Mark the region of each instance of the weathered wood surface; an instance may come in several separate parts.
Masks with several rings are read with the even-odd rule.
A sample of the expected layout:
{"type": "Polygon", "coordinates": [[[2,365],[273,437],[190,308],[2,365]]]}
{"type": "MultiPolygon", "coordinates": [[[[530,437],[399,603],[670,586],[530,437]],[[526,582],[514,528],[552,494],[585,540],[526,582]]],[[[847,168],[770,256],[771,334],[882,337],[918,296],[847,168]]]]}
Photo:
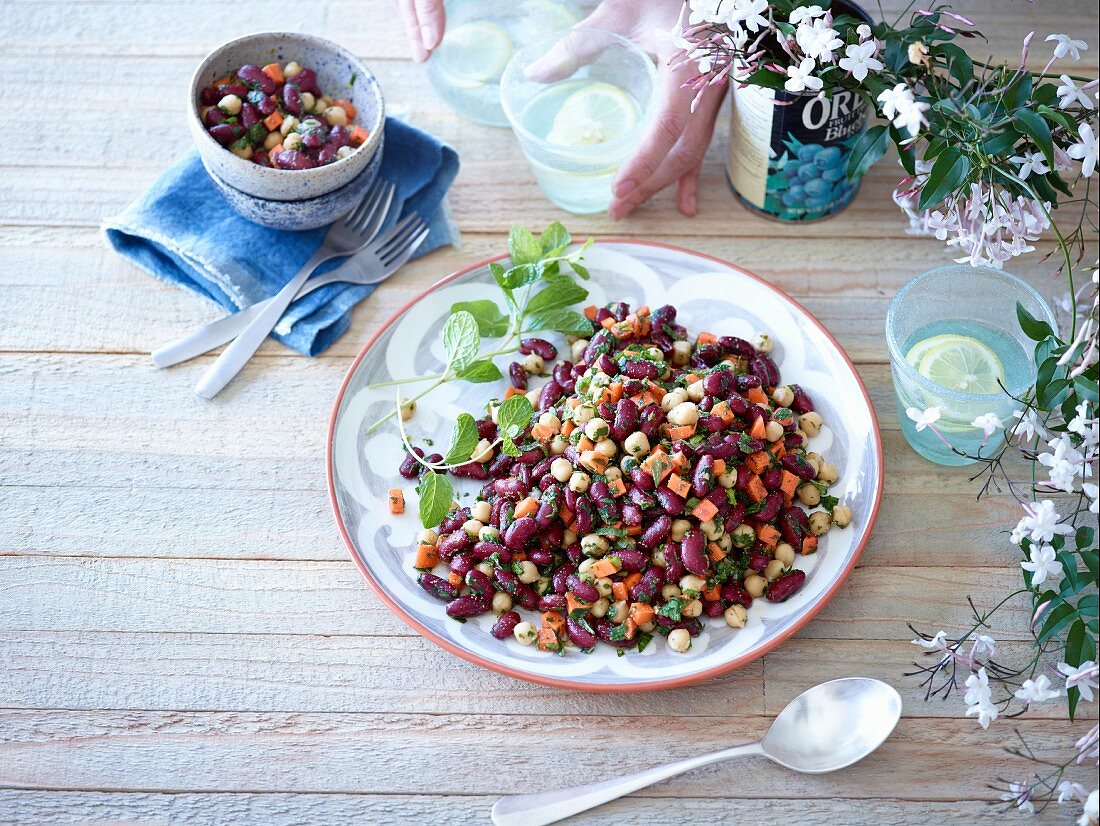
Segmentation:
{"type": "MultiPolygon", "coordinates": [[[[437,102],[421,69],[409,63],[399,25],[387,0],[330,0],[318,3],[192,0],[8,0],[0,14],[0,77],[28,77],[51,92],[33,141],[8,141],[0,159],[0,747],[0,822],[481,823],[499,794],[585,780],[645,761],[676,757],[758,736],[787,700],[818,680],[858,673],[887,679],[903,692],[905,715],[896,735],[874,759],[832,777],[799,777],[757,761],[702,770],[575,820],[579,823],[769,822],[898,824],[993,821],[996,776],[1025,776],[1031,767],[1005,753],[1012,723],[980,730],[957,698],[927,703],[909,671],[917,654],[904,623],[958,631],[967,621],[966,596],[988,605],[1013,586],[1016,553],[1003,534],[1016,510],[1004,497],[976,501],[965,471],[934,468],[908,450],[899,432],[882,333],[886,305],[915,272],[951,259],[935,241],[910,237],[888,194],[900,173],[889,160],[874,168],[852,208],[831,222],[789,228],[752,216],[732,201],[721,176],[725,118],[706,162],[698,218],[678,219],[666,193],[625,222],[563,216],[542,199],[511,135],[470,125],[437,102]],[[434,280],[500,249],[505,227],[515,220],[538,226],[560,216],[575,232],[663,240],[735,261],[791,293],[831,329],[858,365],[881,421],[886,453],[886,496],[875,535],[851,578],[817,620],[766,659],[705,685],[634,697],[558,692],[474,668],[418,637],[387,612],[363,584],[333,530],[323,483],[323,439],[331,401],[350,359],[378,324],[434,280]],[[413,263],[354,311],[352,330],[322,358],[306,360],[269,341],[233,388],[212,405],[198,401],[189,390],[211,357],[163,373],[151,368],[148,351],[219,314],[209,303],[145,275],[104,249],[98,229],[189,145],[182,100],[194,62],[219,42],[271,22],[339,39],[367,58],[383,80],[390,105],[459,148],[464,164],[451,198],[464,245],[413,263]]],[[[964,7],[989,37],[988,54],[1011,59],[1025,33],[1095,28],[1096,10],[1084,0],[1031,4],[970,0],[964,7]]],[[[1018,722],[1038,751],[1059,757],[1078,733],[1052,706],[1018,722]]],[[[1026,605],[1013,603],[997,625],[1006,660],[1025,656],[1026,605]]],[[[1035,257],[1012,266],[1049,297],[1062,293],[1049,265],[1035,257]]],[[[0,97],[10,112],[26,105],[26,86],[4,82],[0,97]]],[[[1095,75],[1095,49],[1076,68],[1095,75]]],[[[1067,813],[1048,810],[1041,819],[1065,823],[1067,813]]]]}

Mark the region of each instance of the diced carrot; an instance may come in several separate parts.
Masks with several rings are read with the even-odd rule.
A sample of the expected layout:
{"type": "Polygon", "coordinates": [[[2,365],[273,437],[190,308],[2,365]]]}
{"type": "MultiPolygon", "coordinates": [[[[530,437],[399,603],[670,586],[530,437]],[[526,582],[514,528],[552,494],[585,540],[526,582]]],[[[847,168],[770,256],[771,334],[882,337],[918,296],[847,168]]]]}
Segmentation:
{"type": "Polygon", "coordinates": [[[538,500],[533,497],[528,496],[516,504],[514,511],[515,519],[534,514],[538,509],[539,505],[538,500]]]}
{"type": "Polygon", "coordinates": [[[616,478],[607,482],[609,489],[614,497],[618,497],[624,495],[627,489],[621,478],[616,478]]]}
{"type": "Polygon", "coordinates": [[[651,311],[648,305],[643,305],[635,311],[636,315],[642,318],[650,316],[651,311]]]}
{"type": "Polygon", "coordinates": [[[642,527],[639,525],[631,525],[626,528],[626,535],[631,536],[637,536],[642,534],[642,527]]]}
{"type": "Polygon", "coordinates": [[[610,316],[603,319],[600,323],[605,329],[609,329],[617,323],[614,317],[610,316]]]}
{"type": "Polygon", "coordinates": [[[649,604],[638,602],[633,602],[630,607],[628,616],[640,625],[654,620],[655,610],[649,604]]]}
{"type": "Polygon", "coordinates": [[[518,388],[514,387],[508,387],[504,394],[505,401],[515,395],[520,395],[524,393],[524,391],[518,388]]]}
{"type": "Polygon", "coordinates": [[[550,441],[555,434],[553,430],[550,426],[538,423],[531,428],[531,435],[538,441],[544,443],[550,441]]]}
{"type": "Polygon", "coordinates": [[[214,81],[212,85],[215,89],[223,85],[229,84],[231,81],[230,75],[226,75],[214,81]]]}
{"type": "Polygon", "coordinates": [[[276,156],[285,149],[281,143],[271,149],[268,153],[269,158],[273,164],[276,156]]]}
{"type": "Polygon", "coordinates": [[[345,99],[340,99],[335,101],[334,102],[333,106],[338,106],[344,109],[349,120],[353,120],[357,114],[357,109],[351,102],[345,99]]]}
{"type": "Polygon", "coordinates": [[[683,425],[679,426],[671,427],[666,428],[666,432],[669,438],[674,441],[691,438],[695,433],[696,429],[696,425],[683,425]]]}
{"type": "Polygon", "coordinates": [[[786,450],[782,441],[773,443],[768,450],[769,454],[777,461],[786,455],[786,450]]]}
{"type": "Polygon", "coordinates": [[[767,491],[763,483],[758,475],[752,474],[746,487],[746,491],[750,498],[755,502],[763,502],[767,495],[767,491]]]}
{"type": "Polygon", "coordinates": [[[670,457],[673,467],[681,473],[685,473],[690,467],[690,461],[682,451],[677,451],[670,457]]]}
{"type": "Polygon", "coordinates": [[[612,582],[612,594],[616,601],[625,601],[629,596],[627,587],[625,583],[621,581],[612,582]]]}
{"type": "Polygon", "coordinates": [[[462,575],[456,571],[451,571],[447,578],[450,584],[457,588],[461,588],[464,583],[464,579],[462,575]]]}
{"type": "Polygon", "coordinates": [[[583,315],[591,321],[594,321],[597,313],[597,307],[594,305],[589,305],[583,308],[583,315]]]}
{"type": "Polygon", "coordinates": [[[579,461],[581,465],[585,467],[592,472],[601,474],[606,471],[610,463],[609,458],[600,452],[593,450],[589,450],[581,453],[579,461]]]}
{"type": "Polygon", "coordinates": [[[574,513],[562,504],[559,508],[559,517],[565,526],[569,527],[574,523],[575,519],[574,513]]]}
{"type": "Polygon", "coordinates": [[[610,397],[611,402],[616,403],[622,398],[623,392],[623,382],[612,382],[609,387],[610,397]]]}
{"type": "Polygon", "coordinates": [[[716,542],[710,542],[708,545],[708,554],[711,560],[716,562],[726,558],[727,554],[716,542]]]}
{"type": "Polygon", "coordinates": [[[782,474],[782,480],[780,485],[780,489],[788,501],[792,499],[801,481],[799,477],[783,469],[782,474]]]}
{"type": "Polygon", "coordinates": [[[623,624],[625,635],[627,639],[633,639],[636,633],[638,624],[633,618],[628,618],[623,624]]]}
{"type": "Polygon", "coordinates": [[[754,473],[760,473],[770,466],[772,458],[766,451],[759,451],[748,456],[745,460],[746,466],[754,473]]]}
{"type": "Polygon", "coordinates": [[[512,554],[512,560],[515,562],[520,562],[525,561],[527,557],[525,552],[521,551],[514,551],[512,554]]]}
{"type": "Polygon", "coordinates": [[[283,116],[277,109],[263,120],[265,127],[270,131],[274,131],[279,128],[283,121],[283,116]]]}
{"type": "Polygon", "coordinates": [[[689,385],[701,380],[701,377],[693,373],[689,373],[683,377],[686,385],[689,385]]]}
{"type": "Polygon", "coordinates": [[[754,403],[763,406],[768,406],[768,397],[760,387],[754,387],[749,389],[746,393],[747,398],[754,403]]]}
{"type": "Polygon", "coordinates": [[[788,409],[785,415],[773,415],[773,420],[785,427],[793,423],[793,413],[788,409]]]}
{"type": "Polygon", "coordinates": [[[765,524],[760,526],[757,532],[757,538],[765,545],[770,548],[775,547],[781,536],[780,532],[773,526],[769,524],[765,524]]]}
{"type": "Polygon", "coordinates": [[[262,67],[263,73],[276,83],[280,83],[284,82],[285,78],[283,70],[280,64],[276,63],[269,63],[262,67]]]}
{"type": "Polygon", "coordinates": [[[803,538],[801,553],[803,555],[807,555],[816,551],[818,544],[818,536],[810,535],[803,538]]]}
{"type": "Polygon", "coordinates": [[[720,476],[726,472],[726,461],[723,459],[715,459],[712,468],[714,476],[720,476]]]}
{"type": "Polygon", "coordinates": [[[717,338],[712,333],[706,332],[699,332],[697,339],[697,344],[712,344],[717,342],[717,338]]]}
{"type": "Polygon", "coordinates": [[[574,611],[581,610],[586,610],[591,607],[592,604],[579,598],[571,592],[566,592],[566,610],[569,615],[572,615],[574,611]]]}
{"type": "Polygon", "coordinates": [[[666,453],[658,448],[653,451],[641,464],[642,469],[649,473],[654,481],[655,485],[659,484],[672,470],[672,464],[671,460],[666,453]]]}
{"type": "Polygon", "coordinates": [[[577,445],[578,452],[582,452],[594,449],[595,445],[593,441],[586,436],[582,436],[577,445]]]}
{"type": "Polygon", "coordinates": [[[536,645],[539,650],[544,651],[560,651],[560,642],[558,636],[551,627],[542,627],[538,632],[536,645]]]}
{"type": "Polygon", "coordinates": [[[576,428],[576,424],[572,419],[567,419],[562,424],[561,436],[568,437],[576,428]]]}
{"type": "Polygon", "coordinates": [[[350,138],[352,145],[358,146],[364,144],[369,137],[369,132],[359,124],[355,125],[351,131],[350,138]]]}
{"type": "Polygon", "coordinates": [[[762,440],[765,438],[766,433],[763,418],[757,418],[750,429],[750,436],[755,439],[762,440]]]}
{"type": "Polygon", "coordinates": [[[709,414],[715,416],[722,420],[726,425],[730,424],[734,419],[734,415],[727,401],[722,401],[713,406],[709,414]]]}
{"type": "Polygon", "coordinates": [[[581,405],[581,403],[579,399],[575,397],[569,397],[566,402],[567,406],[571,408],[571,409],[575,409],[581,405]]]}
{"type": "Polygon", "coordinates": [[[414,566],[419,569],[429,569],[435,567],[439,562],[439,555],[436,546],[429,544],[423,543],[418,544],[414,566]]]}
{"type": "Polygon", "coordinates": [[[670,490],[681,497],[687,497],[692,489],[691,483],[683,479],[678,474],[674,473],[669,478],[667,484],[670,490]]]}
{"type": "Polygon", "coordinates": [[[391,514],[402,514],[405,509],[405,502],[403,492],[400,488],[394,488],[389,490],[388,499],[389,509],[391,514]]]}
{"type": "Polygon", "coordinates": [[[594,576],[601,578],[608,577],[618,572],[619,569],[611,559],[605,557],[591,566],[590,570],[594,576]]]}
{"type": "Polygon", "coordinates": [[[565,619],[560,613],[553,611],[548,611],[541,614],[541,621],[543,627],[551,629],[557,634],[561,632],[565,626],[565,619]]]}
{"type": "Polygon", "coordinates": [[[718,508],[708,499],[704,499],[697,504],[690,513],[701,521],[707,521],[713,518],[718,512],[718,508]]]}
{"type": "Polygon", "coordinates": [[[721,590],[719,585],[715,584],[701,591],[704,598],[709,601],[718,601],[721,597],[721,590]]]}
{"type": "Polygon", "coordinates": [[[628,591],[633,588],[642,578],[642,574],[639,572],[634,572],[625,577],[624,584],[628,591]]]}
{"type": "Polygon", "coordinates": [[[659,402],[667,394],[664,388],[654,383],[647,384],[647,390],[655,400],[659,402]]]}

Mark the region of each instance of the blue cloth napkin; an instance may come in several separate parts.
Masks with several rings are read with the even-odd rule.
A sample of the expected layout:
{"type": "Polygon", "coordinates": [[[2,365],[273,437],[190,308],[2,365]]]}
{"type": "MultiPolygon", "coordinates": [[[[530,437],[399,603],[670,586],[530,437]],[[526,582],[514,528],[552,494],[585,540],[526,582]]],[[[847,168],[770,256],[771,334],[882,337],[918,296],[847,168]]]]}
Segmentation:
{"type": "MultiPolygon", "coordinates": [[[[303,265],[320,244],[328,227],[298,233],[262,228],[237,215],[225,201],[207,175],[195,150],[167,170],[139,199],[104,224],[106,239],[112,248],[158,278],[177,283],[212,300],[231,311],[274,295],[303,265]]],[[[417,257],[442,245],[457,243],[457,230],[449,221],[443,199],[459,168],[457,152],[428,134],[396,118],[387,118],[380,176],[396,185],[393,216],[416,212],[430,224],[430,234],[417,252],[417,257]]],[[[304,355],[317,355],[333,343],[348,327],[351,307],[372,293],[375,287],[334,284],[309,294],[291,305],[273,336],[304,355]]],[[[319,273],[340,265],[345,259],[338,259],[318,269],[319,273]]]]}

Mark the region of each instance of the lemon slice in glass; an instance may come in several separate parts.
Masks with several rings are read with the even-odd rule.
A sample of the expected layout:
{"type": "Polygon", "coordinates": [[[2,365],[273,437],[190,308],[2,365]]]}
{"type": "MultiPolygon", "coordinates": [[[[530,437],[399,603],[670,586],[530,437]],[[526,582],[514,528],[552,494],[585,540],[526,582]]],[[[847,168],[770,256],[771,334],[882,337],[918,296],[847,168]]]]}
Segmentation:
{"type": "Polygon", "coordinates": [[[907,355],[907,361],[915,365],[918,373],[941,387],[968,394],[996,394],[1001,392],[999,383],[1005,380],[1004,367],[997,355],[991,348],[977,338],[955,334],[944,334],[931,337],[916,343],[907,355]]]}
{"type": "Polygon", "coordinates": [[[435,55],[446,77],[453,85],[465,88],[472,88],[492,82],[498,82],[513,53],[513,44],[507,33],[498,25],[485,21],[477,21],[461,25],[447,32],[435,55]]]}
{"type": "Polygon", "coordinates": [[[602,82],[591,82],[569,95],[554,118],[552,126],[546,138],[548,142],[567,147],[591,146],[608,142],[628,132],[637,122],[637,108],[631,97],[614,85],[602,82]]]}

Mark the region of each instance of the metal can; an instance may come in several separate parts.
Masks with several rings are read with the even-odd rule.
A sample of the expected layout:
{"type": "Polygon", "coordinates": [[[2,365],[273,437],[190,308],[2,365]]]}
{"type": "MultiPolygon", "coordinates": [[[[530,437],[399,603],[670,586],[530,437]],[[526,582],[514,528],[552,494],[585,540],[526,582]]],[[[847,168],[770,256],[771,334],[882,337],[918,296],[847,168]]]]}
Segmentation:
{"type": "MultiPolygon", "coordinates": [[[[868,107],[863,99],[851,92],[841,91],[831,96],[809,93],[794,93],[755,86],[734,87],[732,97],[727,178],[732,189],[741,201],[756,212],[782,221],[812,221],[832,216],[849,204],[858,190],[859,180],[851,180],[847,173],[847,161],[852,147],[867,127],[868,107]]],[[[844,4],[844,10],[866,19],[866,13],[854,5],[844,4]]]]}

